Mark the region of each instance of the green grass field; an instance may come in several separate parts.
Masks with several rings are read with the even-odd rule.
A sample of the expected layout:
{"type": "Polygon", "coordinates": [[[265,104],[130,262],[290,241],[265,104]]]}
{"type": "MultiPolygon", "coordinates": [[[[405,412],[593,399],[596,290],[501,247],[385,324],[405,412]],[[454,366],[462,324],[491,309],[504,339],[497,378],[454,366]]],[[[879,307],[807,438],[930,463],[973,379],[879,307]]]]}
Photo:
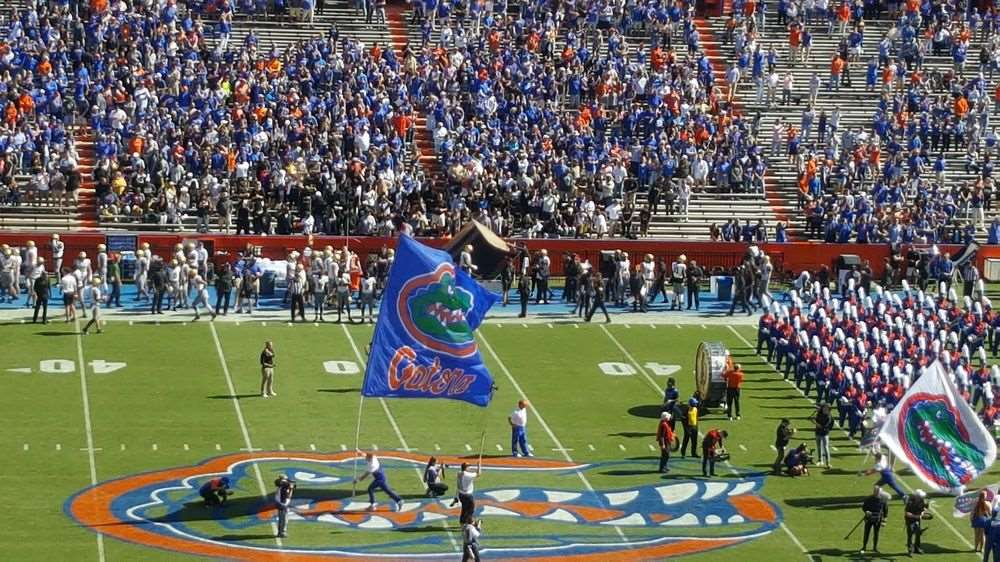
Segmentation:
{"type": "MultiPolygon", "coordinates": [[[[389,514],[383,494],[378,520],[347,512],[368,502],[362,489],[351,499],[352,463],[322,462],[353,448],[363,367],[359,354],[371,337],[371,327],[250,322],[152,323],[112,321],[103,335],[78,336],[73,324],[3,324],[4,351],[0,356],[0,407],[8,421],[0,439],[0,491],[12,507],[0,515],[0,551],[6,560],[176,560],[188,557],[165,543],[139,544],[115,538],[120,531],[184,528],[235,558],[268,559],[281,547],[304,555],[319,549],[342,549],[358,555],[459,559],[457,513],[423,497],[419,465],[396,456],[476,456],[483,442],[487,469],[476,491],[498,491],[493,498],[480,496],[486,522],[485,559],[506,558],[504,552],[551,548],[571,542],[607,546],[600,559],[629,560],[648,557],[639,545],[670,535],[683,553],[733,543],[723,551],[688,554],[687,560],[710,560],[729,553],[743,560],[818,560],[856,558],[861,532],[842,540],[860,516],[859,505],[874,479],[855,475],[866,459],[840,430],[834,435],[834,469],[795,479],[769,476],[775,424],[787,416],[800,428],[796,439],[813,440],[807,420],[812,404],[752,353],[746,342],[755,338],[753,326],[649,324],[531,324],[487,322],[480,331],[480,349],[500,389],[489,409],[451,401],[365,400],[361,418],[360,444],[385,456],[390,482],[419,515],[389,514]],[[695,350],[701,341],[722,341],[747,370],[742,421],[728,422],[717,412],[702,419],[701,431],[716,427],[729,430],[732,465],[719,467],[719,477],[706,484],[695,461],[674,458],[669,476],[656,474],[657,453],[652,448],[663,386],[662,365],[675,365],[683,397],[691,394],[695,350]],[[267,457],[256,465],[241,463],[234,496],[225,508],[202,508],[195,488],[166,490],[160,504],[143,506],[140,520],[122,521],[81,510],[98,526],[89,530],[71,517],[70,497],[93,485],[152,471],[190,467],[214,457],[249,453],[267,457]],[[260,485],[270,494],[275,475],[293,465],[301,468],[298,496],[307,521],[292,520],[289,537],[278,547],[260,485]],[[510,459],[507,415],[521,396],[533,403],[528,434],[538,460],[551,460],[549,470],[510,470],[531,465],[510,459]],[[273,340],[278,354],[275,399],[258,398],[258,354],[265,339],[273,340]],[[753,489],[777,508],[776,520],[753,520],[766,502],[726,502],[736,485],[763,481],[762,489],[753,489]],[[673,502],[628,504],[629,490],[674,489],[673,502]],[[660,525],[694,511],[696,525],[660,525]],[[339,518],[315,517],[326,510],[339,518]]],[[[924,537],[926,560],[972,560],[968,520],[951,518],[952,498],[942,497],[935,500],[936,515],[924,537]]],[[[883,558],[906,557],[900,501],[894,499],[880,545],[883,558]]],[[[149,502],[149,489],[122,498],[124,508],[149,502]]],[[[918,488],[915,477],[903,470],[902,481],[918,488]]],[[[996,482],[996,467],[980,484],[996,482]]]]}

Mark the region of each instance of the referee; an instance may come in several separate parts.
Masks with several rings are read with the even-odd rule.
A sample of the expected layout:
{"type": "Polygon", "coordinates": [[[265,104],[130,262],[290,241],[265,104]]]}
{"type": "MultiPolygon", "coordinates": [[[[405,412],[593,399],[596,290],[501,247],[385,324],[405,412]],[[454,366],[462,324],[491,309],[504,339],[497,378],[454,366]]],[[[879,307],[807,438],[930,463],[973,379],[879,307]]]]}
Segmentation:
{"type": "Polygon", "coordinates": [[[266,398],[277,395],[273,390],[274,361],[275,355],[272,341],[266,341],[264,348],[260,355],[261,373],[262,377],[261,384],[261,397],[266,398]]]}

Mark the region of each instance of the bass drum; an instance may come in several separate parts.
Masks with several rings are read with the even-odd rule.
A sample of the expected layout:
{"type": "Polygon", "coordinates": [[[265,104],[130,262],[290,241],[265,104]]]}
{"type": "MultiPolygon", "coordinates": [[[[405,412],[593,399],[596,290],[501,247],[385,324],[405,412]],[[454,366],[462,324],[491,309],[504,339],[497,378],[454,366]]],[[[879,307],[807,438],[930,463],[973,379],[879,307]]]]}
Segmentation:
{"type": "Polygon", "coordinates": [[[695,388],[701,397],[701,401],[707,406],[717,406],[723,403],[725,399],[725,383],[723,376],[729,362],[729,350],[720,342],[702,342],[697,349],[695,367],[695,388]]]}

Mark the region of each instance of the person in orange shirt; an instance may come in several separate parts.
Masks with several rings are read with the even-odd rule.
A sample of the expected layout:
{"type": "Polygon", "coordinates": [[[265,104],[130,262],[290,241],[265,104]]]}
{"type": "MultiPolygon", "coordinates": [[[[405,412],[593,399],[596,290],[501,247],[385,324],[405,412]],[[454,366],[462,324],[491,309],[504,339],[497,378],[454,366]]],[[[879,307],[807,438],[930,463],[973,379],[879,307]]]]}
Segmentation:
{"type": "Polygon", "coordinates": [[[733,419],[733,410],[735,404],[735,412],[737,420],[741,419],[740,410],[740,397],[741,389],[745,376],[741,364],[735,364],[732,369],[727,370],[724,374],[726,382],[726,394],[727,416],[731,422],[733,419]]]}
{"type": "Polygon", "coordinates": [[[837,55],[835,55],[831,61],[830,74],[830,89],[839,91],[841,79],[841,77],[845,64],[844,60],[837,55]]]}
{"type": "Polygon", "coordinates": [[[789,39],[789,58],[792,63],[798,62],[799,58],[799,52],[801,41],[801,37],[802,31],[800,25],[797,23],[793,23],[788,26],[789,34],[788,41],[789,39]]]}
{"type": "Polygon", "coordinates": [[[956,100],[954,104],[954,111],[957,117],[961,119],[968,113],[969,109],[969,105],[967,100],[964,96],[960,96],[956,100]]]}
{"type": "Polygon", "coordinates": [[[851,12],[848,2],[845,0],[838,6],[836,14],[838,22],[839,35],[845,35],[847,31],[847,27],[850,20],[851,12]]]}

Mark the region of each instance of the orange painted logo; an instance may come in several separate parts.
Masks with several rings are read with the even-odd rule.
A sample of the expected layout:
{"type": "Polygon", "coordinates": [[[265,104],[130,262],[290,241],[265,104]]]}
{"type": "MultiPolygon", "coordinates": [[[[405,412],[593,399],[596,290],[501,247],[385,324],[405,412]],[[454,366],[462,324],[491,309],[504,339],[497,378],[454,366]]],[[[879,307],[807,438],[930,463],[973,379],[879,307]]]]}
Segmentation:
{"type": "MultiPolygon", "coordinates": [[[[457,521],[458,509],[451,506],[451,496],[407,500],[401,509],[381,506],[370,512],[363,488],[355,498],[351,494],[354,456],[347,453],[330,454],[275,452],[221,456],[196,465],[129,476],[84,489],[66,502],[65,512],[81,525],[116,539],[187,554],[241,560],[270,560],[280,555],[284,560],[406,560],[455,558],[456,548],[450,538],[461,542],[457,521]],[[279,544],[272,536],[276,510],[270,495],[261,498],[257,469],[267,481],[282,473],[298,482],[290,511],[290,535],[279,544]],[[221,506],[204,506],[198,489],[208,481],[224,476],[230,480],[234,494],[221,506]]],[[[760,475],[729,481],[663,481],[637,487],[599,490],[565,488],[582,482],[573,474],[614,467],[647,468],[638,460],[581,465],[538,459],[484,458],[484,470],[495,477],[482,480],[531,482],[527,485],[477,489],[477,516],[486,520],[481,550],[492,559],[587,561],[662,559],[739,544],[769,533],[780,524],[780,513],[774,505],[757,495],[764,482],[760,475]],[[517,525],[501,524],[501,520],[517,520],[517,525]],[[537,483],[550,481],[558,484],[548,487],[537,483]]],[[[399,488],[427,461],[425,456],[400,452],[386,452],[379,459],[399,488]]],[[[446,465],[457,465],[463,459],[438,457],[446,465]]]]}

